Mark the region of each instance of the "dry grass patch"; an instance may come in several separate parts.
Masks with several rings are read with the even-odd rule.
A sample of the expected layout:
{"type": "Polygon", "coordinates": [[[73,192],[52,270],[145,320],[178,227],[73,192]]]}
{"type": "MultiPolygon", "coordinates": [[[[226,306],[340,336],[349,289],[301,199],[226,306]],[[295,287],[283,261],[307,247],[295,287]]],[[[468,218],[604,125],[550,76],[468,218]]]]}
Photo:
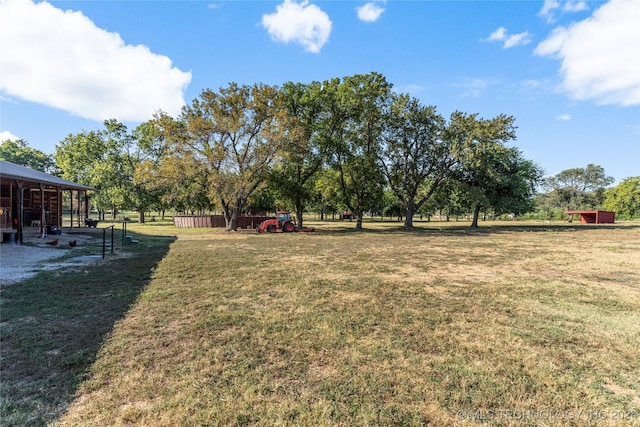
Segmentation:
{"type": "MultiPolygon", "coordinates": [[[[125,316],[113,325],[74,401],[57,423],[64,425],[444,425],[463,423],[459,411],[522,410],[594,411],[635,410],[640,391],[639,330],[635,327],[640,319],[640,229],[637,225],[601,227],[539,225],[487,227],[477,230],[435,224],[411,233],[377,223],[374,230],[361,233],[329,227],[316,233],[267,235],[207,232],[197,238],[192,232],[180,237],[154,269],[149,282],[125,316]]],[[[516,419],[495,421],[495,425],[517,425],[516,419]]],[[[571,420],[555,420],[552,425],[574,425],[571,420]]]]}

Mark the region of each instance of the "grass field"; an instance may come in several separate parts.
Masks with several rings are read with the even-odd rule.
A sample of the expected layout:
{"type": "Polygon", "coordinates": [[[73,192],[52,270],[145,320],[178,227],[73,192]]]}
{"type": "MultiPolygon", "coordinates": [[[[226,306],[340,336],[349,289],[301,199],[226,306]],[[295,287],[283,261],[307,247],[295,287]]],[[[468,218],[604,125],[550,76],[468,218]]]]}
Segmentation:
{"type": "Polygon", "coordinates": [[[248,232],[227,233],[212,229],[184,230],[158,222],[131,226],[141,244],[117,249],[117,256],[81,269],[40,273],[37,277],[2,289],[1,322],[2,331],[1,412],[3,425],[62,425],[95,426],[118,425],[173,426],[228,425],[640,425],[640,223],[601,226],[533,223],[485,223],[475,231],[466,224],[421,223],[414,232],[401,231],[396,223],[365,223],[366,231],[354,232],[350,223],[312,223],[315,233],[259,235],[248,232]]]}

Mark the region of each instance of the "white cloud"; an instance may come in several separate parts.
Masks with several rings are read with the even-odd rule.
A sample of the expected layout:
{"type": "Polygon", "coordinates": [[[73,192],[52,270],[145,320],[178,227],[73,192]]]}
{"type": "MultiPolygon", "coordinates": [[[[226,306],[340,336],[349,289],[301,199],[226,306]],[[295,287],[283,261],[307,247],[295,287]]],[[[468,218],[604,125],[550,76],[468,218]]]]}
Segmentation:
{"type": "Polygon", "coordinates": [[[365,22],[374,22],[378,20],[381,15],[385,9],[371,2],[356,8],[357,12],[357,15],[359,19],[365,22]]]}
{"type": "Polygon", "coordinates": [[[483,40],[488,42],[493,41],[502,41],[505,39],[507,30],[505,27],[500,27],[492,33],[491,32],[490,36],[487,38],[483,40]]]}
{"type": "Polygon", "coordinates": [[[13,141],[21,139],[17,136],[8,131],[0,131],[0,142],[3,142],[7,140],[11,140],[13,141]]]}
{"type": "Polygon", "coordinates": [[[636,52],[640,39],[640,9],[636,0],[614,0],[602,6],[589,18],[566,27],[558,27],[542,42],[537,46],[534,52],[539,55],[555,57],[562,60],[561,73],[563,77],[562,89],[578,100],[594,99],[601,104],[615,104],[627,106],[640,104],[640,55],[636,52]]]}
{"type": "Polygon", "coordinates": [[[531,36],[527,31],[517,34],[508,35],[508,30],[504,27],[500,27],[490,34],[488,38],[481,40],[487,42],[491,42],[498,41],[503,42],[503,48],[506,49],[521,45],[525,45],[531,42],[531,36]]]}
{"type": "Polygon", "coordinates": [[[556,116],[556,120],[563,121],[569,121],[573,118],[568,114],[561,114],[563,115],[556,116]]]}
{"type": "Polygon", "coordinates": [[[191,79],[191,73],[182,71],[173,66],[169,58],[152,52],[145,46],[126,45],[118,33],[111,33],[99,28],[81,12],[63,11],[46,2],[35,3],[31,0],[0,0],[0,35],[2,78],[0,82],[0,89],[11,96],[61,109],[84,118],[99,120],[113,118],[124,121],[140,121],[149,119],[159,108],[170,114],[177,114],[184,103],[183,92],[191,79]]]}
{"type": "Polygon", "coordinates": [[[538,15],[546,19],[549,24],[555,22],[554,11],[561,7],[558,0],[544,0],[543,6],[538,15]]]}
{"type": "Polygon", "coordinates": [[[589,9],[589,8],[585,1],[579,0],[568,0],[565,4],[563,10],[567,12],[576,12],[585,11],[589,9]]]}
{"type": "Polygon", "coordinates": [[[505,49],[521,45],[525,45],[531,42],[531,35],[526,30],[525,32],[517,34],[510,35],[505,39],[503,47],[505,49]]]}
{"type": "Polygon", "coordinates": [[[267,30],[273,40],[286,43],[294,41],[304,46],[305,50],[314,53],[318,53],[322,47],[328,40],[331,31],[332,23],[327,14],[317,6],[305,1],[298,3],[292,0],[284,0],[284,2],[276,7],[276,13],[263,15],[262,20],[262,24],[267,30]]]}
{"type": "Polygon", "coordinates": [[[572,13],[584,11],[589,9],[587,3],[583,0],[567,0],[563,7],[558,0],[545,0],[543,6],[538,15],[543,18],[549,23],[553,23],[556,19],[555,13],[558,11],[572,13]]]}
{"type": "Polygon", "coordinates": [[[507,35],[507,29],[504,27],[500,27],[492,33],[483,41],[490,42],[501,41],[505,39],[507,35]]]}

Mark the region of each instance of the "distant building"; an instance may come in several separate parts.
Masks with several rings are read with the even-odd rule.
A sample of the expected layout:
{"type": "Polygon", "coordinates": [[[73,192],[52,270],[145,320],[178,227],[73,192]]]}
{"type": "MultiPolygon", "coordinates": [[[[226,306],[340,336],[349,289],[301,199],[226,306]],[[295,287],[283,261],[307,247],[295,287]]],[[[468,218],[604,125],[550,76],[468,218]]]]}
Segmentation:
{"type": "Polygon", "coordinates": [[[580,222],[583,223],[596,224],[600,224],[615,223],[615,212],[608,211],[594,210],[589,211],[566,211],[565,214],[570,215],[571,218],[574,215],[580,215],[580,222]]]}

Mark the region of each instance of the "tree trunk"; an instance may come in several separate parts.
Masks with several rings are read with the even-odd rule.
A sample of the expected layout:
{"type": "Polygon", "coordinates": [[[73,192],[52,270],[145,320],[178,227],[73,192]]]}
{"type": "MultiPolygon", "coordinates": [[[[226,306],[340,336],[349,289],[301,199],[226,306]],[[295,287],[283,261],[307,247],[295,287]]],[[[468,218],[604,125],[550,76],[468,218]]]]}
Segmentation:
{"type": "Polygon", "coordinates": [[[479,214],[481,209],[481,205],[479,204],[477,204],[474,208],[473,218],[472,222],[471,227],[476,228],[478,227],[478,222],[479,214]]]}
{"type": "Polygon", "coordinates": [[[303,227],[303,207],[300,205],[296,205],[296,217],[297,225],[300,229],[301,228],[303,227]]]}
{"type": "Polygon", "coordinates": [[[358,212],[360,213],[356,214],[356,230],[362,230],[363,228],[362,224],[363,218],[363,212],[358,212]]]}
{"type": "Polygon", "coordinates": [[[226,206],[223,206],[223,213],[225,220],[225,230],[231,230],[230,226],[231,226],[232,217],[232,213],[230,209],[226,206]]]}
{"type": "Polygon", "coordinates": [[[145,212],[143,211],[138,211],[138,221],[140,224],[144,224],[145,222],[145,212]]]}
{"type": "MultiPolygon", "coordinates": [[[[239,208],[235,207],[231,210],[229,220],[227,223],[226,231],[237,231],[237,221],[240,210],[239,208]]],[[[226,219],[226,214],[225,217],[226,219]]]]}
{"type": "Polygon", "coordinates": [[[406,209],[406,215],[403,228],[406,229],[413,229],[413,218],[414,214],[412,205],[408,205],[406,209]]]}

